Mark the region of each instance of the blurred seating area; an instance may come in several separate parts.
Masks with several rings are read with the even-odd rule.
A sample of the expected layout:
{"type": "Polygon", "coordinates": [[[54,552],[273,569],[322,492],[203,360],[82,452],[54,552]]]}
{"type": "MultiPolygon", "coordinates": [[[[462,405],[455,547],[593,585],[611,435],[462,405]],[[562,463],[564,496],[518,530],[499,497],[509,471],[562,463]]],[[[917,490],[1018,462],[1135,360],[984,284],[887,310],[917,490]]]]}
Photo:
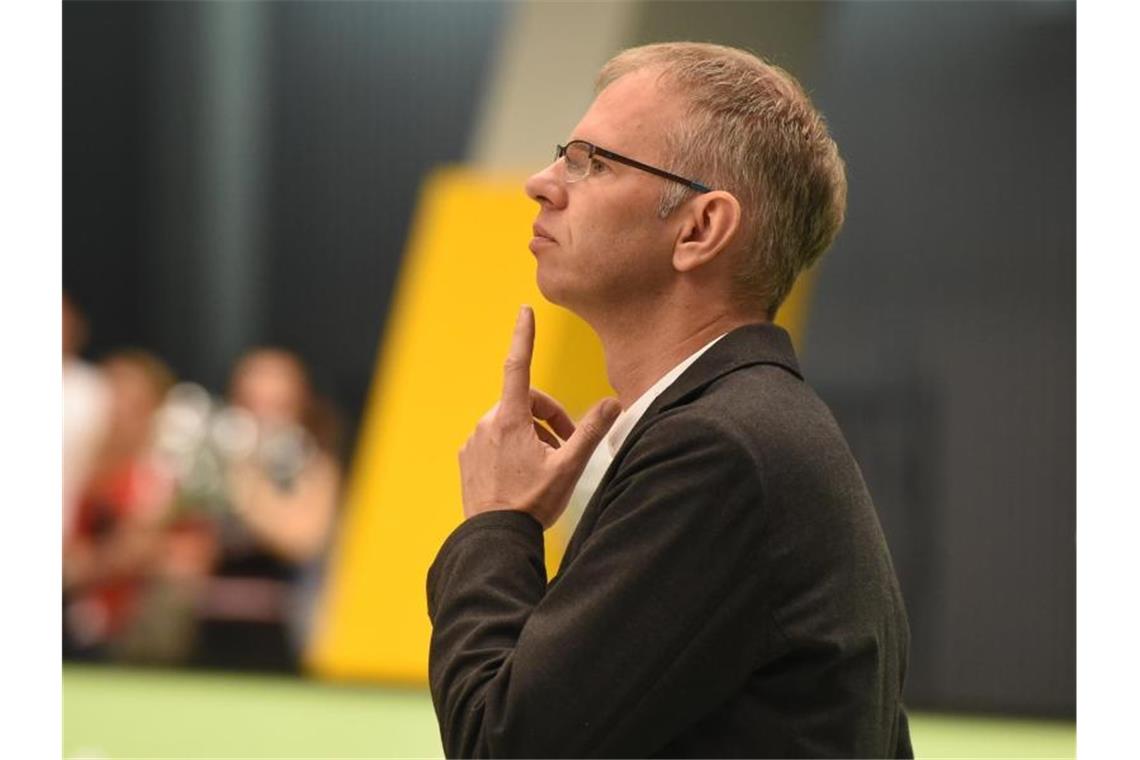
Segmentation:
{"type": "Polygon", "coordinates": [[[63,655],[65,660],[298,673],[309,628],[319,579],[336,520],[341,487],[340,418],[334,407],[314,390],[304,360],[284,347],[254,347],[236,360],[224,395],[179,379],[162,358],[138,348],[116,349],[91,362],[81,358],[88,327],[77,306],[63,295],[64,476],[63,481],[63,655]]]}

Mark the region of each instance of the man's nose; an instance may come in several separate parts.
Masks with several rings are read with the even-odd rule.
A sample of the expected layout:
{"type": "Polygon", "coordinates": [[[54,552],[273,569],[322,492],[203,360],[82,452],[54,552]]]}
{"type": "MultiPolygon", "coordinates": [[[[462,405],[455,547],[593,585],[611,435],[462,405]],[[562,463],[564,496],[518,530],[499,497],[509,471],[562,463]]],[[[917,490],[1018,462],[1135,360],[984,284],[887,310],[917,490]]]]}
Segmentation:
{"type": "Polygon", "coordinates": [[[541,205],[559,208],[565,206],[567,197],[565,184],[559,176],[559,165],[562,159],[556,159],[541,171],[534,174],[526,182],[524,186],[526,194],[541,205]]]}

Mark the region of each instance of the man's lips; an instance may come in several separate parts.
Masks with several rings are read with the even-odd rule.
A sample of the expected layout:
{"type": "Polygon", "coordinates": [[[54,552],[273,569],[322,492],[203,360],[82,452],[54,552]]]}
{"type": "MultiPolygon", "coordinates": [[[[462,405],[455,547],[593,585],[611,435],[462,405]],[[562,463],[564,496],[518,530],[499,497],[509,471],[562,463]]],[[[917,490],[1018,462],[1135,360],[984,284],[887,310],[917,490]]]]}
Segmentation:
{"type": "Polygon", "coordinates": [[[532,228],[533,234],[535,238],[542,238],[553,242],[557,242],[554,237],[539,224],[535,223],[532,228]]]}
{"type": "Polygon", "coordinates": [[[534,236],[528,246],[532,253],[537,254],[540,249],[553,245],[557,245],[557,241],[540,225],[535,223],[532,228],[534,236]]]}

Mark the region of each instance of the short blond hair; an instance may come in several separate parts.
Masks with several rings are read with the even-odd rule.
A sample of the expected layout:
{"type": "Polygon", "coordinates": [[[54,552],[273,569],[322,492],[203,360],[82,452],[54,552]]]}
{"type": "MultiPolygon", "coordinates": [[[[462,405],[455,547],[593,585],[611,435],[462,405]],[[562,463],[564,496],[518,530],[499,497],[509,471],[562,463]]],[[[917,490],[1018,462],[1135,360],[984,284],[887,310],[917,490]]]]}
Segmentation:
{"type": "MultiPolygon", "coordinates": [[[[823,119],[797,81],[785,71],[744,50],[706,43],[668,42],[626,49],[608,61],[600,71],[595,85],[598,92],[622,76],[643,69],[660,70],[660,82],[685,99],[686,117],[667,134],[669,171],[694,178],[714,188],[730,192],[741,202],[745,252],[735,273],[733,294],[742,304],[761,305],[772,319],[801,272],[813,265],[834,240],[844,220],[846,201],[845,166],[823,119]]],[[[694,193],[676,182],[666,184],[658,211],[664,219],[694,193]]]]}

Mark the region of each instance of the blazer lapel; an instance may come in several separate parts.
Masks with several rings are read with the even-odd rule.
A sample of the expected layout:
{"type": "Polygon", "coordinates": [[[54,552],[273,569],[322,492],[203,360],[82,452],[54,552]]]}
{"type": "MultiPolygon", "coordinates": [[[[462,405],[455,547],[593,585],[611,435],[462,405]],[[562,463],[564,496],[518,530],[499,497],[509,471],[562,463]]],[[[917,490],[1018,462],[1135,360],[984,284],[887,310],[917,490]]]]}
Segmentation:
{"type": "Polygon", "coordinates": [[[726,335],[699,358],[655,399],[635,425],[615,455],[584,510],[562,560],[558,575],[566,568],[580,550],[582,542],[589,536],[601,512],[601,499],[626,453],[639,437],[642,431],[657,415],[698,395],[710,384],[729,373],[745,367],[763,364],[779,366],[803,381],[802,375],[789,334],[783,328],[771,323],[754,323],[737,328],[726,335]]]}
{"type": "Polygon", "coordinates": [[[633,433],[656,414],[682,402],[724,375],[742,368],[762,364],[771,364],[783,367],[798,378],[803,379],[789,335],[784,329],[771,323],[758,323],[743,326],[731,331],[707,351],[658,396],[628,436],[627,441],[634,437],[633,433]]]}

